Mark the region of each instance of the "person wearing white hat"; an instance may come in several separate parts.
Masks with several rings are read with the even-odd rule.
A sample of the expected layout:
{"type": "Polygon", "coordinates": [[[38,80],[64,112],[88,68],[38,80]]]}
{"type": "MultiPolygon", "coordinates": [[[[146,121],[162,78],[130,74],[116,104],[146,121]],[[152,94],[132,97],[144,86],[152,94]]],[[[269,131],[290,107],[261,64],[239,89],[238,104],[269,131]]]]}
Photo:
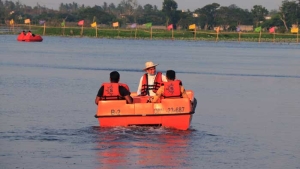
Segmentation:
{"type": "Polygon", "coordinates": [[[145,67],[143,70],[147,72],[140,78],[140,80],[139,85],[137,90],[137,94],[143,96],[155,96],[156,91],[157,91],[163,82],[167,82],[166,76],[164,75],[160,72],[156,72],[156,66],[159,64],[155,64],[151,61],[149,61],[145,63],[145,67]]]}

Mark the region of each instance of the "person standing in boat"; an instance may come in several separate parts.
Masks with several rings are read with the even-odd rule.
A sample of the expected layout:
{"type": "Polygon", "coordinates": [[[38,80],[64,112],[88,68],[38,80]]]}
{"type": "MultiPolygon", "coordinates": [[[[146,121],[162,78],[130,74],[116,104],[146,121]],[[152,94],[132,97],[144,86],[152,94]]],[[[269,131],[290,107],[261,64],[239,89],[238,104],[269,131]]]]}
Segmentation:
{"type": "Polygon", "coordinates": [[[180,80],[176,79],[176,74],[174,70],[167,70],[166,74],[167,82],[164,82],[161,87],[157,91],[155,96],[150,98],[149,102],[155,103],[158,102],[161,97],[164,98],[177,98],[175,97],[182,98],[189,98],[180,80]]]}
{"type": "Polygon", "coordinates": [[[156,72],[156,66],[159,64],[155,64],[151,61],[149,61],[145,63],[145,67],[143,70],[147,72],[140,78],[140,80],[139,85],[137,91],[137,95],[144,96],[155,96],[156,91],[157,91],[163,82],[167,82],[166,76],[165,76],[160,72],[156,72]]]}
{"type": "Polygon", "coordinates": [[[114,71],[110,73],[110,83],[103,83],[100,88],[95,99],[95,104],[98,105],[98,102],[101,100],[121,100],[125,99],[128,104],[134,103],[133,102],[133,100],[131,96],[130,97],[130,92],[129,87],[125,84],[119,83],[120,78],[120,74],[116,71],[114,71]]]}

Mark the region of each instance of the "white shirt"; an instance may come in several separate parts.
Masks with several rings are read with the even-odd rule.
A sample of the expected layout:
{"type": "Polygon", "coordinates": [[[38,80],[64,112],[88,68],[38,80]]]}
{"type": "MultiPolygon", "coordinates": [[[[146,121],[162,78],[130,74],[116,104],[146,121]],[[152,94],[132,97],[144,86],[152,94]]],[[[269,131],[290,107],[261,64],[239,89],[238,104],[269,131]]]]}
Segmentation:
{"type": "MultiPolygon", "coordinates": [[[[153,85],[155,80],[156,75],[152,75],[148,74],[148,85],[153,85]]],[[[140,79],[139,85],[137,91],[137,95],[140,95],[141,93],[142,85],[143,77],[143,75],[140,79]]],[[[167,82],[166,76],[162,74],[162,80],[163,82],[167,82]]],[[[150,97],[151,96],[155,96],[155,93],[151,90],[149,90],[150,97]]]]}

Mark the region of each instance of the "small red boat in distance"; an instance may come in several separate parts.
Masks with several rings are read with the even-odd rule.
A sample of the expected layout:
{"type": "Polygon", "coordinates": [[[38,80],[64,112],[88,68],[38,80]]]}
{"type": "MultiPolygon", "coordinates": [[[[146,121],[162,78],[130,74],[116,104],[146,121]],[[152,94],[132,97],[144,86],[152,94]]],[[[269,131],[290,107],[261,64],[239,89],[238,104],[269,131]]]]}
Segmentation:
{"type": "Polygon", "coordinates": [[[43,40],[43,38],[39,35],[32,34],[30,31],[26,33],[24,32],[26,31],[22,31],[18,36],[17,39],[18,41],[31,42],[42,42],[43,40]]]}

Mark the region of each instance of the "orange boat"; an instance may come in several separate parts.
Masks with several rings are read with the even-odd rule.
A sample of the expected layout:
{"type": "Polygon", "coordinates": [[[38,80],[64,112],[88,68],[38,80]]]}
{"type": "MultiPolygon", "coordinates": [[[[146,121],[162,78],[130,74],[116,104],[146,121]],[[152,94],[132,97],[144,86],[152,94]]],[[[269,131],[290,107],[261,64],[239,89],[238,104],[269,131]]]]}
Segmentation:
{"type": "Polygon", "coordinates": [[[183,130],[187,130],[189,127],[198,101],[194,98],[194,94],[192,90],[185,90],[190,98],[169,98],[161,99],[160,103],[147,103],[149,96],[137,96],[136,93],[132,93],[131,95],[133,99],[133,104],[126,104],[126,100],[103,100],[99,101],[98,106],[97,112],[95,116],[98,120],[101,127],[129,126],[141,126],[161,126],[183,130]]]}
{"type": "Polygon", "coordinates": [[[22,32],[18,35],[17,39],[18,41],[33,42],[42,42],[43,40],[43,38],[39,35],[35,35],[30,33],[24,34],[26,33],[22,32]]]}

